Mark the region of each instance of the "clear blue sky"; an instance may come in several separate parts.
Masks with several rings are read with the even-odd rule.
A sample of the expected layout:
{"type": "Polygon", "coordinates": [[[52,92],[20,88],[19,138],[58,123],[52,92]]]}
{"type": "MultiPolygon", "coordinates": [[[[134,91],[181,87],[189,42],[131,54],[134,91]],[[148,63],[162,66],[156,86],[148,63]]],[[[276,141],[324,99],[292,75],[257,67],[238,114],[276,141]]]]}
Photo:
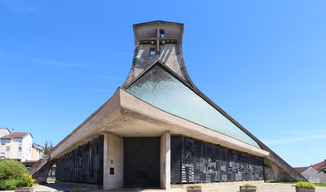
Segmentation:
{"type": "Polygon", "coordinates": [[[56,1],[43,0],[37,1],[20,1],[0,0],[0,127],[5,127],[20,132],[32,132],[33,141],[43,145],[46,139],[54,144],[59,142],[113,95],[114,91],[122,85],[128,74],[133,59],[134,41],[132,25],[155,20],[161,20],[184,23],[185,27],[183,43],[183,49],[186,66],[192,80],[199,89],[241,124],[273,150],[292,166],[307,166],[325,160],[326,128],[326,1],[180,1],[116,1],[106,0],[88,1],[84,0],[56,1]]]}

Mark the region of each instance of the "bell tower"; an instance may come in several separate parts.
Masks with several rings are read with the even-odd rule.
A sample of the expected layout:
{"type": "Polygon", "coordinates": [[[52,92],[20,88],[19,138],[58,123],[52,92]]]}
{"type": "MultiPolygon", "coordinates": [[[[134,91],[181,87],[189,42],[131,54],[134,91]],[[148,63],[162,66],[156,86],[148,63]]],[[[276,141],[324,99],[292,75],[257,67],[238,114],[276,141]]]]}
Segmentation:
{"type": "Polygon", "coordinates": [[[155,21],[151,22],[143,23],[133,25],[135,44],[135,48],[133,60],[131,69],[127,78],[122,88],[126,88],[126,86],[138,77],[144,71],[149,67],[158,61],[164,64],[177,74],[180,78],[184,80],[189,86],[194,87],[194,86],[186,70],[183,58],[182,49],[182,40],[184,28],[184,24],[180,23],[161,21],[155,21]]]}

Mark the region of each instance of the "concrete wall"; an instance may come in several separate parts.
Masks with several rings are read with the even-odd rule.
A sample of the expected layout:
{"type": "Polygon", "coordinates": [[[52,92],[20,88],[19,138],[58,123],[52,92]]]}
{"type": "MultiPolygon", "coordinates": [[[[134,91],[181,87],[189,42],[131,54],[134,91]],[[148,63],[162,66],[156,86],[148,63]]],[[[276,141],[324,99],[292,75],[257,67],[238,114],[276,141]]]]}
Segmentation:
{"type": "Polygon", "coordinates": [[[133,62],[132,67],[126,80],[122,87],[124,87],[135,79],[155,61],[159,59],[163,62],[183,79],[187,81],[187,82],[191,80],[186,76],[187,73],[184,64],[182,52],[183,23],[173,23],[161,21],[156,21],[152,22],[138,25],[134,25],[135,47],[134,58],[133,62]],[[155,44],[140,44],[140,39],[145,38],[153,38],[157,37],[157,32],[158,26],[160,30],[164,30],[164,38],[175,38],[178,42],[174,44],[164,44],[160,43],[158,47],[155,40],[155,44]],[[154,48],[161,53],[160,54],[152,55],[150,53],[150,48],[154,48]]]}
{"type": "Polygon", "coordinates": [[[264,169],[265,173],[265,180],[275,180],[274,177],[273,172],[271,168],[266,168],[264,169]]]}
{"type": "MultiPolygon", "coordinates": [[[[285,172],[285,170],[284,170],[275,163],[275,159],[274,161],[270,159],[269,160],[269,156],[268,158],[264,158],[264,161],[270,166],[273,173],[274,180],[277,182],[294,182],[296,181],[293,177],[288,174],[290,172],[285,172]]],[[[298,174],[303,178],[301,174],[297,172],[296,173],[298,174]]],[[[287,167],[293,169],[294,172],[295,170],[291,167],[287,167]]]]}
{"type": "Polygon", "coordinates": [[[123,138],[108,134],[104,134],[104,146],[103,173],[104,174],[103,181],[103,190],[106,190],[118,188],[123,188],[123,138]],[[114,170],[114,174],[110,174],[110,169],[113,168],[114,170]]]}
{"type": "Polygon", "coordinates": [[[170,137],[170,133],[165,133],[161,136],[160,151],[160,187],[166,189],[166,190],[170,190],[170,162],[171,158],[170,157],[171,149],[170,142],[171,144],[170,137]]]}
{"type": "Polygon", "coordinates": [[[44,155],[43,158],[36,162],[29,170],[29,171],[32,176],[34,180],[35,178],[35,183],[46,183],[48,176],[49,171],[54,164],[55,162],[55,160],[50,160],[50,159],[49,155],[44,155]],[[41,168],[37,170],[35,168],[39,168],[37,167],[41,167],[41,168]],[[35,173],[35,169],[36,171],[35,173]]]}

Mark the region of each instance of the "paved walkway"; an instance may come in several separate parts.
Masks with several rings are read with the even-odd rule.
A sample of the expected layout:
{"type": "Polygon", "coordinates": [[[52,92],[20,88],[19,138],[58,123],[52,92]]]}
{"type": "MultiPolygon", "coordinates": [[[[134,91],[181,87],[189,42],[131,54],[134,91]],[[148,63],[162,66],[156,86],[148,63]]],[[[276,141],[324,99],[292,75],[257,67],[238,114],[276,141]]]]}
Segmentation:
{"type": "MultiPolygon", "coordinates": [[[[255,185],[257,186],[257,192],[295,192],[295,188],[294,185],[289,184],[269,183],[263,183],[255,185]]],[[[34,192],[45,192],[64,191],[68,191],[72,192],[73,185],[64,184],[50,183],[49,184],[43,185],[34,185],[34,192]]],[[[237,185],[231,185],[227,186],[221,186],[213,188],[203,188],[203,192],[239,192],[239,186],[237,185]]],[[[162,192],[166,190],[162,189],[118,189],[116,190],[110,190],[110,192],[125,192],[123,191],[130,192],[136,191],[149,192],[162,192]]],[[[320,187],[316,186],[316,192],[326,192],[326,187],[320,187]]],[[[182,190],[181,188],[173,188],[172,187],[171,192],[186,192],[186,190],[182,190]]],[[[101,189],[96,189],[90,188],[90,192],[103,192],[103,190],[101,189]]],[[[5,191],[8,192],[15,192],[13,191],[5,191]]]]}

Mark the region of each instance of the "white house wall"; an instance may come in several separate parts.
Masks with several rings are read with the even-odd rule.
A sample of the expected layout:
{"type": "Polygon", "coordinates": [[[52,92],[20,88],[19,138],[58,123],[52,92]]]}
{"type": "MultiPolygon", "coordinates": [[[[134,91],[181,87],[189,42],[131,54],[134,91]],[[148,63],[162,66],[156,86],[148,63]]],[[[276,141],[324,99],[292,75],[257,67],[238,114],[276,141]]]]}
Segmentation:
{"type": "Polygon", "coordinates": [[[2,155],[4,152],[4,157],[9,158],[11,158],[11,153],[10,151],[6,151],[6,147],[9,146],[11,149],[11,139],[2,139],[1,142],[0,151],[2,155]]]}
{"type": "Polygon", "coordinates": [[[22,151],[24,150],[20,150],[19,152],[19,147],[22,147],[22,138],[14,138],[13,141],[12,147],[13,146],[11,150],[12,150],[12,157],[10,158],[17,158],[22,160],[20,161],[23,161],[22,156],[22,151]]]}
{"type": "MultiPolygon", "coordinates": [[[[21,161],[23,162],[27,160],[31,160],[32,148],[32,138],[30,134],[26,135],[22,140],[22,156],[21,161]]],[[[17,149],[18,151],[18,146],[17,149]]]]}

